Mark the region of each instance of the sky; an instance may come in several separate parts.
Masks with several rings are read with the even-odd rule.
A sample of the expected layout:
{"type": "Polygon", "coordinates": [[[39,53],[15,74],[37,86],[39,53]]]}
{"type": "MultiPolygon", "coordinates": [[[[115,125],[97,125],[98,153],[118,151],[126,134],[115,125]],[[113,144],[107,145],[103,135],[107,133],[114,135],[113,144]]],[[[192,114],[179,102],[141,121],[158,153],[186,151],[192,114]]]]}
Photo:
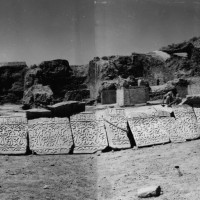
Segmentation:
{"type": "Polygon", "coordinates": [[[29,65],[38,64],[43,61],[57,59],[65,59],[69,61],[70,65],[75,65],[86,64],[96,56],[125,55],[129,55],[134,52],[145,53],[156,50],[171,43],[178,43],[196,36],[200,36],[200,0],[0,0],[0,62],[5,62],[24,61],[29,65]]]}

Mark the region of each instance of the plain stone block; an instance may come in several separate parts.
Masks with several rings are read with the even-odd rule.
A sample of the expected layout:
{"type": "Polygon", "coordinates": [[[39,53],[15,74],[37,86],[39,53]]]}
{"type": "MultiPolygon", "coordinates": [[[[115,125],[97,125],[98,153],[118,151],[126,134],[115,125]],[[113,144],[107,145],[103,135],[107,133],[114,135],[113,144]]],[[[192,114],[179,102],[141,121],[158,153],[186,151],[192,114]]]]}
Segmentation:
{"type": "Polygon", "coordinates": [[[85,111],[85,104],[84,102],[72,101],[64,101],[66,102],[62,102],[46,107],[50,110],[51,110],[53,117],[68,117],[74,114],[85,111]]]}
{"type": "Polygon", "coordinates": [[[40,118],[50,118],[51,116],[51,111],[46,109],[31,109],[26,111],[26,116],[28,120],[40,118]]]}
{"type": "Polygon", "coordinates": [[[144,188],[138,189],[138,197],[141,198],[155,197],[160,195],[161,189],[161,187],[159,186],[148,186],[150,187],[146,187],[144,188]]]}

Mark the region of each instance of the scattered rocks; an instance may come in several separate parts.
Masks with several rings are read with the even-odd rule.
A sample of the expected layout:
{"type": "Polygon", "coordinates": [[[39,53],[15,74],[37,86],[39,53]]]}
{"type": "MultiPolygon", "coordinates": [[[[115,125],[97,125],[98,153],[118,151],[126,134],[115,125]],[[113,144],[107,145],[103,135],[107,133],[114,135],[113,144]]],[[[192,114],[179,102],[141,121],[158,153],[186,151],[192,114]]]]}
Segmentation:
{"type": "Polygon", "coordinates": [[[25,62],[9,62],[7,63],[0,63],[0,103],[20,103],[21,99],[23,98],[24,86],[24,77],[26,72],[28,68],[25,62]]]}
{"type": "Polygon", "coordinates": [[[138,197],[141,198],[155,197],[160,195],[161,193],[161,187],[159,186],[148,186],[150,187],[146,187],[144,188],[138,189],[138,197]]]}

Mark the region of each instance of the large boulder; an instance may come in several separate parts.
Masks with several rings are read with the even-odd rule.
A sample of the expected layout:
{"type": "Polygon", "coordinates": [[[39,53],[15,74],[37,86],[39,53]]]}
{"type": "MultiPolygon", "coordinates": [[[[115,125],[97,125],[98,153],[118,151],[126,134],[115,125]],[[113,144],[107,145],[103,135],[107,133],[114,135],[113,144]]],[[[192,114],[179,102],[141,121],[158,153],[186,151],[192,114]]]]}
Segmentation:
{"type": "Polygon", "coordinates": [[[28,109],[36,107],[46,107],[48,105],[52,104],[53,100],[53,93],[50,87],[48,86],[44,86],[40,84],[36,85],[34,85],[28,89],[24,92],[23,103],[23,105],[24,109],[28,109]]]}
{"type": "Polygon", "coordinates": [[[24,84],[24,77],[26,72],[28,68],[25,62],[9,62],[7,63],[0,63],[0,103],[20,103],[22,98],[23,98],[24,84]]]}
{"type": "MultiPolygon", "coordinates": [[[[67,60],[62,60],[58,59],[58,60],[47,61],[43,62],[37,66],[37,65],[32,66],[27,72],[25,78],[24,88],[25,90],[24,95],[26,95],[24,98],[24,103],[26,103],[27,95],[28,94],[33,91],[33,86],[37,85],[48,86],[49,90],[51,90],[51,98],[47,102],[43,102],[44,105],[49,105],[50,102],[56,103],[61,102],[64,100],[80,100],[89,98],[89,92],[87,89],[86,81],[87,77],[87,66],[74,66],[70,67],[67,60]]],[[[31,105],[39,103],[37,102],[32,102],[31,105]]],[[[50,94],[48,91],[47,94],[50,94]]]]}
{"type": "Polygon", "coordinates": [[[64,94],[63,90],[65,90],[65,87],[70,84],[72,75],[72,69],[71,69],[67,60],[53,60],[51,61],[45,61],[38,65],[39,66],[33,65],[30,69],[26,74],[25,79],[25,89],[26,89],[36,84],[41,84],[45,86],[48,85],[52,90],[54,94],[54,95],[63,96],[64,94]]]}

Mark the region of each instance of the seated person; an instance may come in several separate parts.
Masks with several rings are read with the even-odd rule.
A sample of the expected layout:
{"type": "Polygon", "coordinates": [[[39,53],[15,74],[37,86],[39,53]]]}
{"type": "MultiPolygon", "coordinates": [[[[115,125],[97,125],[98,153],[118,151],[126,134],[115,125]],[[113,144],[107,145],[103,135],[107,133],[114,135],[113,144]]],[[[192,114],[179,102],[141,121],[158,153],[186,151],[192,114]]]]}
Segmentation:
{"type": "Polygon", "coordinates": [[[174,97],[174,101],[167,105],[170,107],[172,105],[177,105],[181,103],[182,101],[182,99],[178,93],[177,92],[175,99],[174,97]]]}
{"type": "Polygon", "coordinates": [[[172,91],[169,91],[168,93],[163,96],[163,100],[162,104],[163,106],[165,102],[167,105],[171,104],[174,100],[174,95],[172,91]]]}

